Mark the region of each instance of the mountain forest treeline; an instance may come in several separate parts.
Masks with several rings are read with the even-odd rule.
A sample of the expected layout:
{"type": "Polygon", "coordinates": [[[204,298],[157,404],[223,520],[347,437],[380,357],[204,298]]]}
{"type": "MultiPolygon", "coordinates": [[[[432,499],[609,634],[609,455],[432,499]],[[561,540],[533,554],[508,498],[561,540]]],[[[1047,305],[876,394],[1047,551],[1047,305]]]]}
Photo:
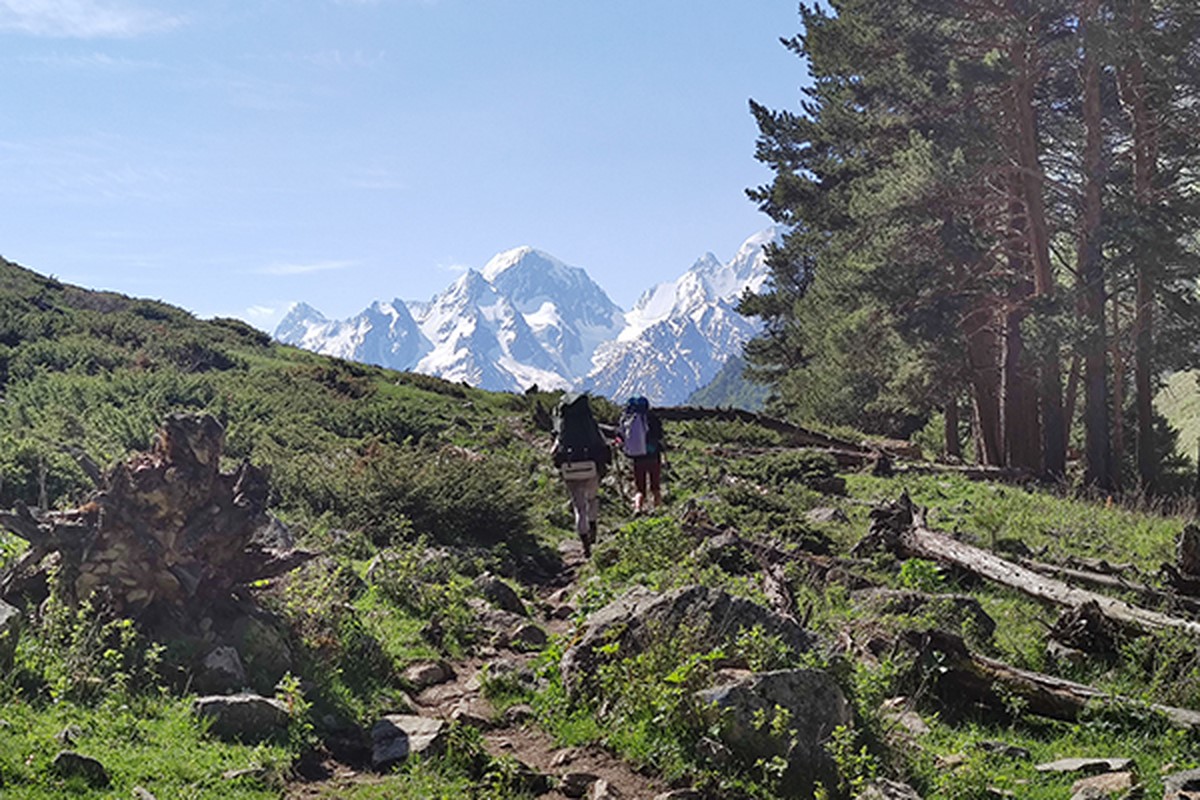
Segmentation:
{"type": "Polygon", "coordinates": [[[1200,364],[1197,280],[1200,274],[1200,6],[1191,0],[841,0],[801,6],[802,33],[783,43],[807,64],[812,79],[796,112],[750,104],[760,130],[756,156],[774,171],[773,181],[748,193],[761,209],[791,231],[770,253],[771,279],[762,293],[743,297],[740,311],[764,319],[765,331],[747,347],[750,377],[771,385],[775,411],[904,436],[941,415],[946,453],[962,455],[967,434],[979,463],[1023,468],[1054,480],[1066,476],[1069,452],[1079,451],[1084,483],[1102,491],[1166,492],[1173,435],[1152,407],[1153,396],[1165,375],[1200,364]]]}

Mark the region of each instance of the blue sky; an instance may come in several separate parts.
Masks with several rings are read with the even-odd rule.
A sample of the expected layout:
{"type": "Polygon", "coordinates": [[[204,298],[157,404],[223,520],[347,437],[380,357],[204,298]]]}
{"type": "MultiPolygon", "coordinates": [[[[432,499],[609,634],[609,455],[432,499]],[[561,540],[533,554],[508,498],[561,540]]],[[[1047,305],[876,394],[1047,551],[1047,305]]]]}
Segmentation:
{"type": "Polygon", "coordinates": [[[805,76],[801,62],[777,41],[799,29],[796,0],[56,0],[0,0],[0,256],[71,283],[165,300],[204,316],[237,316],[269,331],[292,302],[304,300],[332,317],[349,317],[376,299],[429,299],[466,267],[481,268],[494,253],[528,244],[585,269],[626,309],[646,287],[675,277],[707,250],[727,260],[744,238],[770,223],[744,196],[744,189],[770,179],[753,157],[756,129],[746,103],[751,97],[774,108],[796,108],[805,76]]]}

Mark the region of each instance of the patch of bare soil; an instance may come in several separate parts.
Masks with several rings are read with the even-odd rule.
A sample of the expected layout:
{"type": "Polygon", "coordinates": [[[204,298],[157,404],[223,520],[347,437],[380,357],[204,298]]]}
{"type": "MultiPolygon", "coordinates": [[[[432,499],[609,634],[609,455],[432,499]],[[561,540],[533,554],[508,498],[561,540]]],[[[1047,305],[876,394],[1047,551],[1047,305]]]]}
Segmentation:
{"type": "MultiPolygon", "coordinates": [[[[533,663],[537,654],[518,650],[485,648],[467,658],[449,662],[451,679],[422,689],[414,698],[414,713],[436,719],[455,719],[481,727],[485,748],[492,757],[509,757],[550,778],[552,789],[540,797],[553,799],[569,797],[561,791],[561,778],[574,773],[586,783],[593,779],[605,781],[611,792],[604,796],[638,800],[647,800],[668,789],[663,782],[643,773],[600,746],[562,748],[534,722],[528,710],[517,707],[499,716],[482,691],[482,670],[503,661],[506,669],[518,670],[533,663]]],[[[579,570],[585,561],[580,543],[571,539],[562,546],[563,571],[541,585],[532,587],[539,601],[530,612],[551,638],[568,633],[572,623],[562,612],[563,599],[572,596],[579,570]]],[[[327,777],[289,785],[284,797],[293,800],[335,797],[352,786],[382,782],[383,776],[366,771],[357,771],[328,760],[319,767],[327,777]]],[[[581,794],[572,793],[574,797],[592,797],[589,789],[581,794]]]]}

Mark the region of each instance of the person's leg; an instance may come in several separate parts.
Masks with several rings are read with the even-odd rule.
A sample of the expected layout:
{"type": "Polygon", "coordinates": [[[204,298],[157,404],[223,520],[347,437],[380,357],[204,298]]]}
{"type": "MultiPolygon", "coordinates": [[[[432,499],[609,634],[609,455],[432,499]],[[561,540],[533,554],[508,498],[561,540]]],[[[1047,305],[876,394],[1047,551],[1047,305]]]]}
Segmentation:
{"type": "Polygon", "coordinates": [[[654,506],[656,508],[662,505],[661,482],[661,473],[662,469],[661,458],[659,454],[655,454],[655,456],[648,466],[648,477],[650,492],[653,498],[654,506]]]}
{"type": "Polygon", "coordinates": [[[588,487],[589,481],[571,481],[566,484],[570,494],[576,532],[582,542],[585,554],[590,556],[588,496],[588,487]]]}
{"type": "Polygon", "coordinates": [[[598,525],[599,509],[599,492],[600,480],[598,476],[587,481],[587,510],[588,532],[588,545],[585,549],[590,552],[590,546],[595,543],[598,525]]]}
{"type": "Polygon", "coordinates": [[[641,512],[646,495],[648,472],[648,464],[646,459],[638,458],[633,461],[633,467],[635,488],[634,509],[635,513],[641,512]]]}

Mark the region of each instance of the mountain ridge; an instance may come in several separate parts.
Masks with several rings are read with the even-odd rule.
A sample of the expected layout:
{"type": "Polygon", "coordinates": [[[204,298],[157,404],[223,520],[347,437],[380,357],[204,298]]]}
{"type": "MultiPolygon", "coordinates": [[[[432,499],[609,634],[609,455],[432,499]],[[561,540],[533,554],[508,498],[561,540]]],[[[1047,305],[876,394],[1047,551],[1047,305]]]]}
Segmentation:
{"type": "Polygon", "coordinates": [[[736,313],[736,299],[746,290],[756,291],[768,277],[763,247],[781,237],[780,229],[771,226],[747,238],[728,262],[707,251],[677,278],[647,288],[629,311],[622,310],[585,271],[527,244],[497,253],[480,270],[470,269],[429,301],[375,301],[362,312],[345,320],[330,320],[306,301],[294,305],[273,332],[278,341],[340,358],[463,381],[484,389],[521,392],[534,385],[552,389],[582,389],[612,397],[642,393],[658,404],[679,403],[709,382],[759,329],[759,324],[736,313]]]}

